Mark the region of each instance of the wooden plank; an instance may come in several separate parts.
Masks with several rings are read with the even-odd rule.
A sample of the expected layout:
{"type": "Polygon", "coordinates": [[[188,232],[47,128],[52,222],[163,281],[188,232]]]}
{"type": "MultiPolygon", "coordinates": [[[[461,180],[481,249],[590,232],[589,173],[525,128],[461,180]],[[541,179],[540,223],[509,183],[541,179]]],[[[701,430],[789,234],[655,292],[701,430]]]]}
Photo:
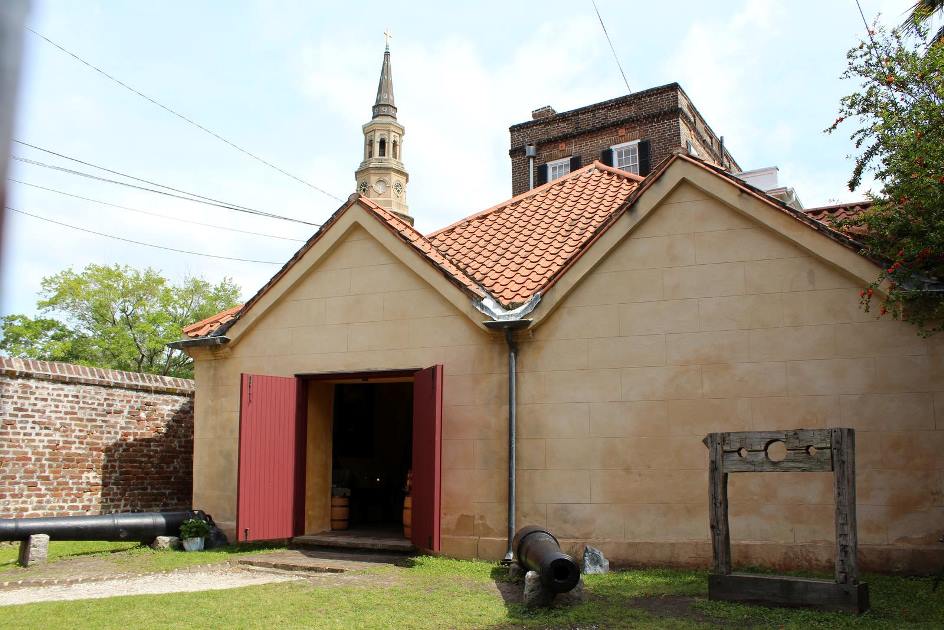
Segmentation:
{"type": "Polygon", "coordinates": [[[833,428],[832,433],[832,452],[834,472],[835,517],[836,539],[836,556],[835,579],[838,584],[856,584],[858,580],[855,465],[855,431],[850,428],[833,428]]]}
{"type": "Polygon", "coordinates": [[[736,451],[723,453],[723,462],[722,467],[724,473],[749,472],[827,472],[833,470],[833,460],[829,449],[818,449],[811,455],[804,450],[788,450],[784,460],[777,462],[769,459],[765,451],[745,451],[744,458],[736,451]]]}
{"type": "Polygon", "coordinates": [[[713,433],[708,435],[706,439],[709,450],[709,513],[710,527],[713,549],[713,573],[725,575],[731,573],[731,561],[730,536],[728,518],[727,477],[722,468],[722,433],[713,433]]]}
{"type": "Polygon", "coordinates": [[[839,611],[860,614],[869,609],[869,593],[867,584],[838,584],[833,581],[791,577],[735,573],[728,575],[709,574],[709,599],[738,602],[746,602],[789,607],[807,607],[827,611],[839,611]]]}
{"type": "Polygon", "coordinates": [[[745,448],[750,451],[763,451],[771,441],[783,441],[788,450],[806,449],[809,445],[819,449],[829,449],[831,441],[830,429],[797,429],[785,431],[763,431],[731,432],[723,434],[723,450],[728,451],[736,451],[741,448],[745,448]]]}

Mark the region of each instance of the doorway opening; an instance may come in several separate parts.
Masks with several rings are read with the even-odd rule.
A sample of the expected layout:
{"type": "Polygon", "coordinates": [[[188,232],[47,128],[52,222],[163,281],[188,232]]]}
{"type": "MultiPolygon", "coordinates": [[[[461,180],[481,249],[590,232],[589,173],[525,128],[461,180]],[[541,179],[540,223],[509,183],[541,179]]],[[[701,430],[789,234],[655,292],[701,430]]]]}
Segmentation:
{"type": "Polygon", "coordinates": [[[332,497],[347,497],[347,521],[333,519],[332,530],[336,533],[346,532],[353,537],[371,536],[404,538],[404,498],[409,494],[408,479],[411,473],[413,440],[413,382],[376,382],[372,383],[338,383],[333,385],[332,436],[332,497]]]}

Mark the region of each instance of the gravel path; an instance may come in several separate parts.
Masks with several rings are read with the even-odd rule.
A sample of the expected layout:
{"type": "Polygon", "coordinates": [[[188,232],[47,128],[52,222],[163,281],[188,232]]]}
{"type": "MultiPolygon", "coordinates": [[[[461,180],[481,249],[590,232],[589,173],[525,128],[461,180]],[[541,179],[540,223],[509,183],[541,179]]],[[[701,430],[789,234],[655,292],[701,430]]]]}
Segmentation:
{"type": "Polygon", "coordinates": [[[0,606],[40,602],[103,598],[125,595],[156,594],[218,590],[300,579],[295,576],[242,570],[234,568],[159,574],[70,585],[58,586],[30,587],[0,590],[0,606]]]}

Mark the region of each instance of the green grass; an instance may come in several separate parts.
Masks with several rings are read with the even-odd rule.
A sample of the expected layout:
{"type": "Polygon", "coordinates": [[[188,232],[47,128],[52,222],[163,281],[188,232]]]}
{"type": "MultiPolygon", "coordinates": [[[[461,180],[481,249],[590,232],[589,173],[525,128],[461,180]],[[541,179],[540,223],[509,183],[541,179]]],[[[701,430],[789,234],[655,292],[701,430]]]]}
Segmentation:
{"type": "MultiPolygon", "coordinates": [[[[861,616],[706,602],[707,573],[663,569],[626,571],[585,577],[588,600],[578,605],[533,612],[503,599],[498,589],[517,589],[521,586],[508,583],[505,570],[488,563],[421,557],[409,569],[383,566],[356,574],[346,574],[343,580],[327,578],[318,583],[298,582],[263,585],[230,590],[33,604],[3,608],[0,612],[0,628],[43,628],[67,619],[70,627],[83,628],[406,628],[667,628],[744,627],[801,629],[816,628],[944,628],[944,588],[932,594],[930,578],[915,579],[868,575],[874,609],[861,616]]],[[[170,556],[199,556],[203,554],[166,554],[170,556]]]]}
{"type": "MultiPolygon", "coordinates": [[[[224,562],[239,556],[266,550],[284,548],[284,545],[261,543],[234,545],[201,552],[156,551],[147,546],[134,542],[111,542],[83,541],[79,542],[51,541],[49,545],[49,568],[55,568],[63,565],[52,562],[74,558],[99,557],[114,567],[116,572],[131,573],[160,572],[189,566],[224,562]]],[[[17,572],[16,578],[25,579],[38,572],[33,569],[24,569],[17,566],[18,545],[0,547],[0,572],[11,571],[17,572]]]]}
{"type": "MultiPolygon", "coordinates": [[[[117,542],[81,541],[72,542],[54,541],[49,544],[48,557],[50,561],[71,557],[97,555],[102,556],[119,552],[127,551],[138,546],[139,543],[117,542]]],[[[18,557],[19,543],[0,546],[0,571],[17,568],[16,562],[18,557]]]]}

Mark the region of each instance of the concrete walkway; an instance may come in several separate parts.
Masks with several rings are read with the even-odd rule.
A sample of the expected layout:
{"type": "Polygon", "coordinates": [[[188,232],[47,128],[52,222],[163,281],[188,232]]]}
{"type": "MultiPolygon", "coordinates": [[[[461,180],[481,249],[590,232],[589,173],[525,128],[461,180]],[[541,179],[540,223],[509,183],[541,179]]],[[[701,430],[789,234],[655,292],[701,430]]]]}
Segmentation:
{"type": "Polygon", "coordinates": [[[159,594],[227,589],[300,579],[297,575],[269,573],[256,571],[244,571],[230,566],[212,570],[157,574],[60,586],[26,587],[0,590],[0,606],[52,601],[61,601],[104,598],[127,595],[159,594]]]}

